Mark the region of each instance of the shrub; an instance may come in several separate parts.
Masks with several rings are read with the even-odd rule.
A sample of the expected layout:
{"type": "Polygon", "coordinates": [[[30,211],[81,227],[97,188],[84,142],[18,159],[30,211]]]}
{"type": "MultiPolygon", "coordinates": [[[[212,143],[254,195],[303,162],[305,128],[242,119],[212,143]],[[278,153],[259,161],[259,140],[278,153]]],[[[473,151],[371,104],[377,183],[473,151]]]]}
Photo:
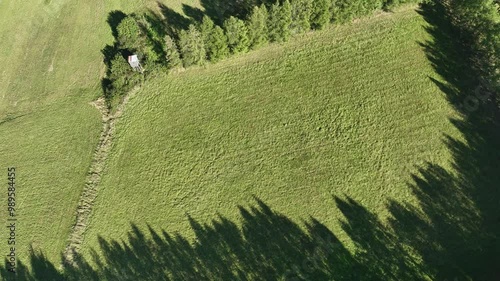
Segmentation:
{"type": "Polygon", "coordinates": [[[134,52],[142,48],[144,43],[144,39],[142,36],[141,30],[135,19],[129,15],[123,19],[120,23],[117,28],[118,39],[118,44],[120,48],[129,50],[130,52],[134,52]]]}
{"type": "Polygon", "coordinates": [[[126,60],[121,54],[116,54],[113,58],[110,63],[110,74],[108,80],[111,85],[108,87],[106,95],[109,104],[113,100],[115,100],[129,91],[135,86],[139,84],[142,78],[142,75],[132,69],[126,60]]]}

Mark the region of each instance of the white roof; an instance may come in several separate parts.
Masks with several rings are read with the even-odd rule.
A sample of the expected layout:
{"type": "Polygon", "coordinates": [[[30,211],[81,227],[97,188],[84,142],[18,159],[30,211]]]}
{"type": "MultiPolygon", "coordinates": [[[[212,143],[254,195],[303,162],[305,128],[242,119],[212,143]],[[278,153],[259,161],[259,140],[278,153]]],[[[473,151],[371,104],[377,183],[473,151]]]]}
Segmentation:
{"type": "Polygon", "coordinates": [[[129,64],[131,62],[139,62],[139,60],[137,56],[138,55],[132,55],[128,57],[129,64]]]}
{"type": "Polygon", "coordinates": [[[132,55],[128,57],[128,61],[131,67],[135,68],[140,66],[139,60],[137,56],[138,55],[132,55]]]}

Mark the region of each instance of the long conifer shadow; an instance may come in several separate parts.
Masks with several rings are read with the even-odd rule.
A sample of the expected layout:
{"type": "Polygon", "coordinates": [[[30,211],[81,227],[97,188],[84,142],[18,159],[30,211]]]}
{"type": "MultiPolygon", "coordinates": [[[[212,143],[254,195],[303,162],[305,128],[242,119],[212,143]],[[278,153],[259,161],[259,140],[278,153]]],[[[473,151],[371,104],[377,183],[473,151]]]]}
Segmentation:
{"type": "Polygon", "coordinates": [[[396,233],[389,227],[384,224],[377,215],[371,212],[357,202],[350,198],[343,200],[337,197],[335,199],[338,207],[346,218],[342,223],[342,227],[355,244],[356,253],[356,257],[359,263],[363,265],[363,276],[366,276],[365,280],[392,280],[424,280],[417,269],[419,265],[403,246],[396,233]]]}
{"type": "MultiPolygon", "coordinates": [[[[481,102],[475,110],[463,105],[463,101],[476,93],[477,85],[482,80],[468,59],[469,55],[464,51],[460,41],[449,35],[453,30],[448,24],[441,7],[424,5],[420,11],[429,24],[428,31],[433,40],[421,44],[440,77],[431,77],[463,116],[451,121],[462,134],[462,139],[443,136],[453,158],[452,167],[444,167],[430,163],[421,168],[409,186],[420,204],[413,206],[393,201],[388,206],[391,215],[388,225],[353,199],[334,199],[345,218],[341,223],[343,229],[355,244],[354,253],[346,248],[332,231],[312,217],[302,226],[272,209],[259,199],[255,207],[240,207],[241,222],[235,222],[221,216],[208,224],[201,224],[192,218],[188,218],[195,235],[195,242],[180,235],[156,230],[151,226],[146,234],[133,224],[126,241],[99,239],[100,248],[93,255],[92,264],[78,255],[76,267],[67,265],[61,271],[40,252],[32,251],[29,261],[31,270],[23,263],[18,264],[18,280],[280,280],[403,280],[498,280],[500,276],[498,267],[500,254],[500,206],[499,199],[500,175],[498,169],[500,162],[499,130],[491,102],[494,96],[481,102]]],[[[12,276],[2,265],[0,275],[7,280],[12,276]]]]}
{"type": "Polygon", "coordinates": [[[420,203],[417,208],[405,205],[394,201],[389,204],[389,209],[392,214],[391,225],[401,241],[415,250],[422,259],[420,270],[435,280],[500,280],[500,200],[500,172],[500,131],[495,104],[495,93],[485,85],[478,65],[463,38],[451,24],[444,7],[437,3],[422,5],[420,12],[428,24],[427,30],[432,40],[421,43],[428,58],[440,77],[432,79],[462,116],[449,120],[460,132],[464,139],[458,139],[445,135],[444,140],[452,156],[452,168],[429,163],[419,169],[419,173],[412,176],[414,181],[408,185],[420,203]]]}
{"type": "Polygon", "coordinates": [[[185,15],[191,18],[196,22],[201,23],[203,18],[205,14],[204,11],[198,8],[183,4],[182,7],[183,11],[185,15]]]}
{"type": "Polygon", "coordinates": [[[274,3],[277,1],[265,0],[203,0],[199,0],[202,6],[206,15],[213,19],[217,24],[222,25],[225,20],[232,16],[244,19],[249,15],[252,10],[253,6],[264,4],[269,5],[274,3]]]}
{"type": "Polygon", "coordinates": [[[190,24],[194,24],[195,22],[192,18],[187,18],[160,2],[156,2],[164,19],[164,26],[168,35],[173,36],[177,36],[180,30],[187,30],[190,24]]]}
{"type": "Polygon", "coordinates": [[[194,243],[179,235],[170,235],[164,231],[160,233],[150,228],[148,238],[134,224],[126,242],[100,240],[101,257],[95,256],[98,265],[96,271],[107,280],[134,280],[139,277],[143,280],[281,280],[327,280],[337,275],[337,280],[346,280],[357,271],[353,270],[357,264],[354,257],[342,245],[333,233],[313,218],[307,225],[307,231],[285,216],[274,211],[259,199],[256,207],[247,208],[239,207],[242,219],[241,226],[221,216],[208,224],[201,224],[189,216],[188,219],[195,235],[194,243]]]}
{"type": "MultiPolygon", "coordinates": [[[[126,240],[120,241],[99,238],[99,250],[92,252],[91,262],[78,255],[75,257],[76,265],[64,265],[62,272],[41,253],[33,250],[30,259],[31,272],[22,262],[18,266],[17,280],[191,280],[346,280],[386,280],[383,270],[373,270],[381,264],[368,265],[364,264],[365,260],[354,255],[343,245],[334,233],[316,219],[310,218],[302,227],[284,215],[274,211],[258,198],[256,205],[248,208],[240,207],[241,221],[238,223],[221,216],[207,224],[202,224],[188,216],[195,237],[194,241],[177,234],[170,234],[163,230],[159,231],[149,227],[147,234],[133,224],[126,240]]],[[[367,229],[372,227],[381,228],[377,223],[373,223],[373,216],[360,205],[352,200],[344,201],[338,199],[339,206],[345,213],[348,220],[354,219],[358,222],[369,222],[361,229],[367,233],[364,237],[369,242],[379,238],[369,236],[386,230],[382,229],[367,229]]],[[[1,266],[0,273],[5,279],[10,273],[1,266]]],[[[375,254],[390,255],[389,251],[375,254]]]]}

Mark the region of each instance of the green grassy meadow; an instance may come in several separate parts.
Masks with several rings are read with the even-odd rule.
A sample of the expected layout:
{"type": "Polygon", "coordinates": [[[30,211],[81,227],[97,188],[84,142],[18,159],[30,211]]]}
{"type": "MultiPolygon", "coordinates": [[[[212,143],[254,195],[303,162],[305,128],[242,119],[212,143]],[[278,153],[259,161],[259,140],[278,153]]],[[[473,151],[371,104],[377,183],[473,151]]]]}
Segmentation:
{"type": "MultiPolygon", "coordinates": [[[[90,103],[102,94],[100,80],[105,70],[100,50],[114,40],[106,20],[110,11],[118,9],[126,12],[155,7],[155,1],[98,1],[82,2],[70,0],[41,0],[26,2],[2,0],[0,4],[0,58],[4,66],[0,72],[0,177],[5,182],[7,178],[7,167],[13,166],[17,167],[18,207],[17,255],[20,261],[28,261],[28,249],[31,242],[35,249],[42,249],[51,261],[59,262],[60,254],[66,245],[70,229],[74,222],[77,203],[85,182],[85,178],[102,127],[100,114],[90,103]]],[[[181,1],[173,0],[165,3],[182,12],[181,1]]],[[[0,253],[7,253],[7,243],[0,243],[0,253]]],[[[6,192],[1,191],[0,202],[6,202],[6,192]]],[[[192,6],[198,2],[184,1],[192,6]]],[[[0,216],[4,218],[4,210],[0,216]]]]}
{"type": "MultiPolygon", "coordinates": [[[[221,216],[237,222],[241,219],[237,208],[254,204],[254,196],[267,203],[273,209],[300,223],[312,216],[336,233],[343,233],[339,221],[342,216],[335,203],[334,196],[348,196],[383,218],[387,215],[386,205],[389,199],[412,205],[416,200],[408,186],[410,175],[427,162],[450,167],[451,155],[442,140],[444,134],[460,139],[460,134],[447,119],[456,115],[441,91],[428,77],[439,79],[419,43],[429,39],[424,27],[426,23],[411,6],[407,6],[393,14],[384,13],[343,26],[297,36],[289,44],[275,45],[212,65],[189,69],[184,72],[152,78],[131,100],[117,128],[117,134],[85,241],[86,250],[99,249],[98,238],[125,240],[131,223],[144,230],[147,225],[194,239],[187,215],[204,225],[221,216]]],[[[344,243],[351,243],[345,234],[339,236],[344,243]]]]}
{"type": "MultiPolygon", "coordinates": [[[[416,5],[405,5],[392,12],[379,12],[350,23],[294,36],[288,43],[271,45],[212,64],[169,73],[154,73],[130,99],[116,125],[111,148],[83,241],[82,253],[101,280],[159,280],[167,276],[173,280],[285,280],[284,272],[300,275],[300,280],[446,280],[488,280],[484,276],[497,273],[498,241],[498,136],[480,110],[465,114],[457,105],[464,96],[472,94],[475,82],[455,44],[438,21],[439,10],[416,11],[416,5]],[[309,271],[305,263],[319,260],[318,271],[309,271]],[[331,251],[320,249],[325,236],[331,251]]],[[[114,40],[107,18],[112,10],[128,13],[159,9],[157,1],[111,1],[39,0],[28,2],[0,0],[0,59],[6,67],[0,71],[0,173],[0,180],[7,181],[7,167],[17,167],[17,258],[31,269],[29,280],[68,280],[60,274],[76,274],[74,280],[86,280],[92,270],[84,266],[60,272],[61,253],[65,249],[102,127],[101,115],[90,103],[102,95],[101,81],[106,71],[101,50],[114,40]]],[[[173,20],[191,7],[203,8],[203,1],[217,7],[221,0],[163,0],[173,20]]],[[[0,242],[0,255],[8,252],[8,244],[0,242]]],[[[0,202],[7,202],[6,193],[0,190],[0,202]]],[[[0,280],[5,272],[0,265],[0,280]]]]}

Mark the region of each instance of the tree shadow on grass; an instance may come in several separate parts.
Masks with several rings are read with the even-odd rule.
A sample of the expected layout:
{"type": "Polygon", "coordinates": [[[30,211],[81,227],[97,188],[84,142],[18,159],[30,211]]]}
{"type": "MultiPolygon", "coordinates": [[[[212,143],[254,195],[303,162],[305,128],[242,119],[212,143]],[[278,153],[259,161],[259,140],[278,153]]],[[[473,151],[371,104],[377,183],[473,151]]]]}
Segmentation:
{"type": "Polygon", "coordinates": [[[204,10],[206,15],[210,17],[215,22],[220,25],[227,19],[231,16],[237,17],[241,19],[246,19],[249,15],[254,7],[258,5],[264,4],[269,5],[274,3],[277,1],[265,0],[232,0],[228,1],[224,0],[199,0],[204,10]]]}
{"type": "Polygon", "coordinates": [[[356,251],[355,255],[358,262],[364,265],[366,280],[374,280],[375,277],[379,280],[418,280],[422,279],[418,270],[418,263],[405,248],[397,233],[394,233],[391,228],[385,225],[376,214],[372,213],[357,202],[350,198],[343,200],[335,198],[336,204],[346,218],[342,223],[342,228],[354,242],[356,251]]]}
{"type": "Polygon", "coordinates": [[[184,4],[182,4],[182,7],[184,14],[190,18],[191,18],[196,22],[201,23],[205,15],[204,11],[198,8],[194,7],[184,4]]]}
{"type": "MultiPolygon", "coordinates": [[[[231,16],[240,17],[238,18],[244,19],[248,16],[254,6],[264,3],[272,3],[268,0],[235,0],[231,1],[211,0],[201,0],[202,9],[185,4],[182,4],[182,8],[184,15],[181,14],[158,1],[157,5],[159,12],[150,9],[147,14],[149,22],[153,28],[157,29],[157,33],[167,34],[172,37],[178,39],[178,33],[182,30],[187,30],[191,24],[200,24],[204,16],[206,15],[211,18],[214,22],[220,26],[222,26],[225,20],[231,16]]],[[[113,29],[113,34],[117,33],[113,29]]]]}
{"type": "MultiPolygon", "coordinates": [[[[22,263],[18,264],[17,280],[200,280],[373,280],[426,280],[419,268],[418,261],[404,247],[400,237],[374,214],[350,197],[343,199],[335,197],[334,201],[344,216],[342,226],[344,230],[355,243],[354,251],[348,250],[333,232],[312,216],[302,225],[275,211],[262,201],[256,198],[256,205],[249,207],[239,207],[241,221],[235,222],[221,216],[207,224],[202,224],[188,216],[188,219],[195,237],[190,239],[178,234],[170,234],[163,230],[159,231],[149,226],[147,231],[141,230],[133,223],[126,239],[121,241],[98,238],[99,248],[96,252],[92,249],[90,262],[76,253],[75,265],[66,264],[60,271],[41,253],[32,250],[30,260],[31,271],[22,263]]],[[[7,279],[10,273],[1,266],[0,271],[1,276],[7,279]]]]}
{"type": "MultiPolygon", "coordinates": [[[[342,244],[336,236],[324,225],[312,218],[302,227],[285,216],[274,211],[265,203],[256,198],[256,205],[249,208],[240,207],[241,225],[220,216],[209,224],[202,224],[188,216],[195,237],[193,242],[178,234],[170,234],[163,230],[157,231],[150,227],[146,234],[133,224],[126,241],[107,240],[99,236],[99,253],[93,250],[92,259],[93,265],[77,254],[76,265],[65,265],[61,272],[40,253],[33,250],[30,259],[31,271],[21,261],[18,265],[17,280],[198,280],[362,280],[385,280],[378,273],[367,270],[342,244]]],[[[371,218],[362,217],[368,214],[364,208],[356,204],[345,209],[347,213],[354,212],[357,219],[370,222],[371,218]]],[[[8,278],[10,273],[2,266],[0,273],[4,278],[8,278]]],[[[339,204],[349,204],[339,199],[339,204]]],[[[369,225],[366,227],[379,227],[376,225],[369,225]]]]}
{"type": "MultiPolygon", "coordinates": [[[[146,234],[133,224],[127,239],[122,241],[99,239],[99,249],[92,253],[91,263],[79,255],[75,265],[65,265],[61,271],[41,253],[32,250],[29,260],[31,271],[22,262],[18,264],[17,280],[451,280],[500,280],[500,204],[499,199],[500,175],[499,171],[500,155],[499,129],[492,94],[482,100],[477,97],[478,89],[489,91],[485,86],[473,63],[469,61],[471,54],[463,50],[462,42],[453,36],[453,31],[441,6],[423,5],[420,11],[429,24],[428,31],[433,40],[421,44],[440,77],[431,77],[461,114],[460,118],[450,120],[463,136],[459,139],[444,135],[444,140],[453,158],[452,167],[444,167],[430,162],[421,168],[408,185],[419,203],[415,206],[391,200],[387,206],[390,213],[389,222],[384,222],[376,215],[351,198],[333,198],[344,217],[341,223],[342,229],[354,243],[354,249],[347,249],[332,231],[312,216],[302,226],[258,200],[251,208],[240,207],[241,222],[235,222],[220,216],[209,224],[202,224],[188,217],[195,236],[194,242],[184,236],[155,230],[151,226],[146,234]],[[476,96],[476,107],[463,102],[476,96]]],[[[4,265],[0,270],[0,275],[8,281],[11,276],[4,265]]]]}
{"type": "Polygon", "coordinates": [[[107,22],[111,28],[112,31],[112,35],[116,38],[118,35],[117,27],[121,22],[127,15],[121,11],[117,10],[113,10],[115,11],[111,11],[108,15],[107,22]]]}
{"type": "Polygon", "coordinates": [[[442,91],[461,116],[449,120],[462,134],[463,139],[458,139],[445,135],[444,140],[453,158],[452,169],[429,163],[419,169],[419,173],[413,176],[414,182],[408,185],[420,203],[417,208],[393,201],[388,205],[392,215],[391,226],[398,235],[399,239],[414,249],[422,258],[421,270],[433,280],[500,280],[500,169],[500,131],[494,91],[482,77],[480,67],[466,44],[467,40],[458,36],[458,32],[451,24],[445,8],[439,4],[426,4],[421,6],[420,13],[428,23],[427,31],[431,36],[431,40],[421,43],[428,58],[440,77],[431,79],[442,91]]]}
{"type": "MultiPolygon", "coordinates": [[[[178,234],[170,234],[163,230],[159,231],[149,226],[147,231],[140,230],[138,226],[132,225],[127,239],[121,241],[98,238],[99,249],[91,252],[91,263],[76,253],[75,265],[66,265],[60,271],[41,252],[31,251],[30,263],[31,271],[22,262],[18,264],[17,280],[312,280],[428,280],[466,280],[470,275],[466,268],[452,267],[458,259],[471,262],[469,252],[460,250],[469,246],[458,243],[469,235],[458,221],[477,219],[473,217],[461,218],[450,217],[451,212],[456,215],[469,207],[459,195],[443,196],[448,190],[441,195],[442,190],[431,187],[416,179],[416,190],[422,190],[427,186],[430,190],[426,201],[429,206],[422,206],[422,210],[394,204],[389,207],[394,217],[391,223],[386,224],[376,215],[351,198],[334,197],[334,201],[344,217],[341,223],[343,229],[356,245],[352,251],[348,250],[333,232],[312,216],[302,226],[275,210],[257,198],[255,205],[247,208],[239,206],[241,221],[235,222],[221,216],[207,224],[202,224],[188,216],[188,220],[194,233],[194,240],[178,234]],[[417,253],[423,257],[423,261],[407,247],[426,250],[417,253]],[[424,216],[430,214],[435,216],[423,221],[424,216]]],[[[426,175],[430,177],[448,181],[448,174],[444,172],[438,175],[426,175]]],[[[9,274],[3,266],[0,270],[1,276],[8,280],[9,274]]],[[[495,280],[491,279],[472,279],[477,280],[495,280]]]]}
{"type": "Polygon", "coordinates": [[[190,24],[194,24],[195,22],[193,19],[187,18],[160,2],[156,2],[163,18],[164,26],[167,32],[170,36],[177,37],[180,30],[187,30],[190,24]]]}

